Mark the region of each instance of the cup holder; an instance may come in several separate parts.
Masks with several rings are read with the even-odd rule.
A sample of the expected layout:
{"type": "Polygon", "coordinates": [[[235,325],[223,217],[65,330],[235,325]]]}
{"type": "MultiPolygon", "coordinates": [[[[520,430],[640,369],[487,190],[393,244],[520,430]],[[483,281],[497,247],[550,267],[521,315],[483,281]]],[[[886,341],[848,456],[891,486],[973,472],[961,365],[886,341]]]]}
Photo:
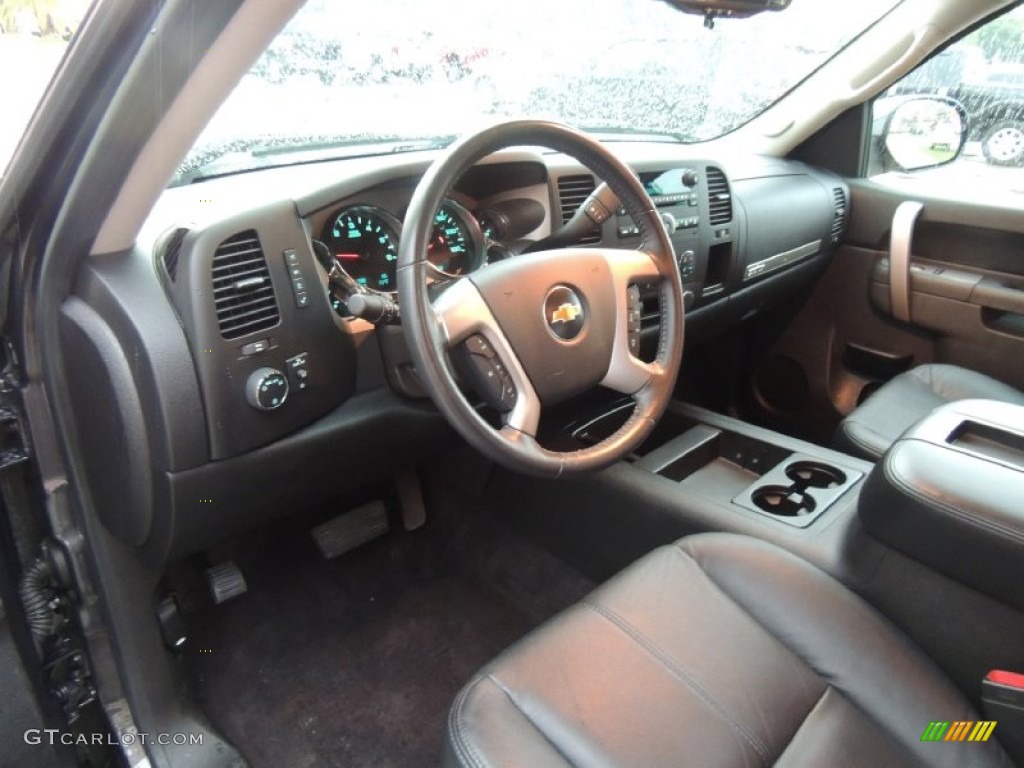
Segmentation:
{"type": "Polygon", "coordinates": [[[756,507],[773,515],[788,517],[794,517],[808,515],[814,512],[816,505],[812,498],[796,489],[775,485],[769,485],[756,488],[751,495],[751,500],[756,507]]]}
{"type": "Polygon", "coordinates": [[[795,527],[806,528],[848,492],[864,474],[860,471],[846,466],[838,467],[813,455],[794,453],[776,464],[733,499],[733,503],[746,509],[795,527]]]}
{"type": "Polygon", "coordinates": [[[798,461],[786,466],[785,473],[788,478],[803,488],[818,488],[827,489],[836,488],[843,485],[847,482],[847,475],[837,468],[821,463],[810,461],[798,461]]]}

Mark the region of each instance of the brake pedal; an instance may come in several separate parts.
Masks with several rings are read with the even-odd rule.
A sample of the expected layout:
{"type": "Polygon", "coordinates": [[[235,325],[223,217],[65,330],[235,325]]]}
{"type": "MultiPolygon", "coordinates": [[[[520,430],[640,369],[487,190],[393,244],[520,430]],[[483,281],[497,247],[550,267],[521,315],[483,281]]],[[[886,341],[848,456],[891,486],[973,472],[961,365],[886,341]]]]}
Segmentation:
{"type": "Polygon", "coordinates": [[[243,594],[247,591],[247,585],[241,570],[234,562],[229,560],[208,568],[205,573],[214,602],[219,605],[243,594]]]}
{"type": "Polygon", "coordinates": [[[383,502],[376,500],[351,510],[313,528],[311,534],[324,559],[333,559],[388,532],[389,528],[386,508],[383,502]]]}

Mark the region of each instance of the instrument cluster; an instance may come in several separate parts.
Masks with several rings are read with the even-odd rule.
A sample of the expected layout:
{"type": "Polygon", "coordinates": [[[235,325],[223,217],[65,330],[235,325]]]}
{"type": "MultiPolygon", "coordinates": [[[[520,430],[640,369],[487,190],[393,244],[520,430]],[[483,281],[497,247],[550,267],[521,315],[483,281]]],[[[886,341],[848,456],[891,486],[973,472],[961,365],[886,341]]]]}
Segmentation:
{"type": "MultiPolygon", "coordinates": [[[[379,207],[364,205],[343,207],[329,217],[321,237],[332,257],[358,284],[371,291],[388,294],[396,291],[396,269],[402,224],[396,217],[379,207]]],[[[427,258],[440,278],[457,278],[482,266],[486,260],[488,240],[483,227],[490,226],[485,216],[483,223],[456,200],[446,199],[436,213],[428,246],[427,258]]]]}

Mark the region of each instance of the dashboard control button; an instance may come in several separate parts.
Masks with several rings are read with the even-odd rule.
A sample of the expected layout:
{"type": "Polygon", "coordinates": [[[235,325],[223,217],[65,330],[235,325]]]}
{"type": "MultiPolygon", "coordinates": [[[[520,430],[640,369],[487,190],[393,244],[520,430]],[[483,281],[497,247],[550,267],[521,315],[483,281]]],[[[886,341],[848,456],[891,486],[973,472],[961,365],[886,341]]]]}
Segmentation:
{"type": "Polygon", "coordinates": [[[246,344],[241,347],[241,354],[244,356],[249,356],[266,351],[269,347],[269,339],[262,339],[257,341],[251,342],[246,344]]]}
{"type": "Polygon", "coordinates": [[[302,353],[286,360],[289,385],[291,391],[303,391],[309,387],[309,375],[308,361],[309,357],[308,353],[302,353]]]}
{"type": "Polygon", "coordinates": [[[660,213],[660,218],[667,233],[671,235],[677,230],[677,222],[674,216],[667,212],[660,213]]]}
{"type": "Polygon", "coordinates": [[[264,367],[256,370],[249,376],[246,386],[246,398],[250,405],[259,410],[269,411],[274,410],[283,405],[288,396],[289,388],[288,380],[282,372],[272,368],[264,367]]]}
{"type": "Polygon", "coordinates": [[[309,306],[310,300],[309,294],[305,292],[295,292],[295,302],[297,308],[305,308],[309,306]]]}
{"type": "Polygon", "coordinates": [[[683,302],[685,310],[689,310],[693,305],[695,301],[695,296],[694,292],[690,290],[683,291],[683,302]]]}
{"type": "Polygon", "coordinates": [[[695,187],[699,180],[699,176],[694,169],[687,169],[682,172],[681,181],[685,187],[695,187]]]}
{"type": "Polygon", "coordinates": [[[289,267],[296,266],[299,262],[297,252],[293,249],[286,249],[283,253],[285,264],[289,267]]]}

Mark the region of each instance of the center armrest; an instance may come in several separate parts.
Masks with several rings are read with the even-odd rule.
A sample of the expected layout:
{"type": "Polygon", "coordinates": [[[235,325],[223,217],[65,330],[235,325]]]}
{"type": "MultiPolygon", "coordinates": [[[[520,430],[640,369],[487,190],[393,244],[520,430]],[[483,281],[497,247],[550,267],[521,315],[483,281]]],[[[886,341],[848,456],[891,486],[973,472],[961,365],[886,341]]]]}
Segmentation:
{"type": "Polygon", "coordinates": [[[1024,609],[1024,407],[991,401],[967,400],[940,407],[896,441],[867,478],[857,508],[867,531],[880,541],[930,567],[1006,603],[1024,609]]]}

